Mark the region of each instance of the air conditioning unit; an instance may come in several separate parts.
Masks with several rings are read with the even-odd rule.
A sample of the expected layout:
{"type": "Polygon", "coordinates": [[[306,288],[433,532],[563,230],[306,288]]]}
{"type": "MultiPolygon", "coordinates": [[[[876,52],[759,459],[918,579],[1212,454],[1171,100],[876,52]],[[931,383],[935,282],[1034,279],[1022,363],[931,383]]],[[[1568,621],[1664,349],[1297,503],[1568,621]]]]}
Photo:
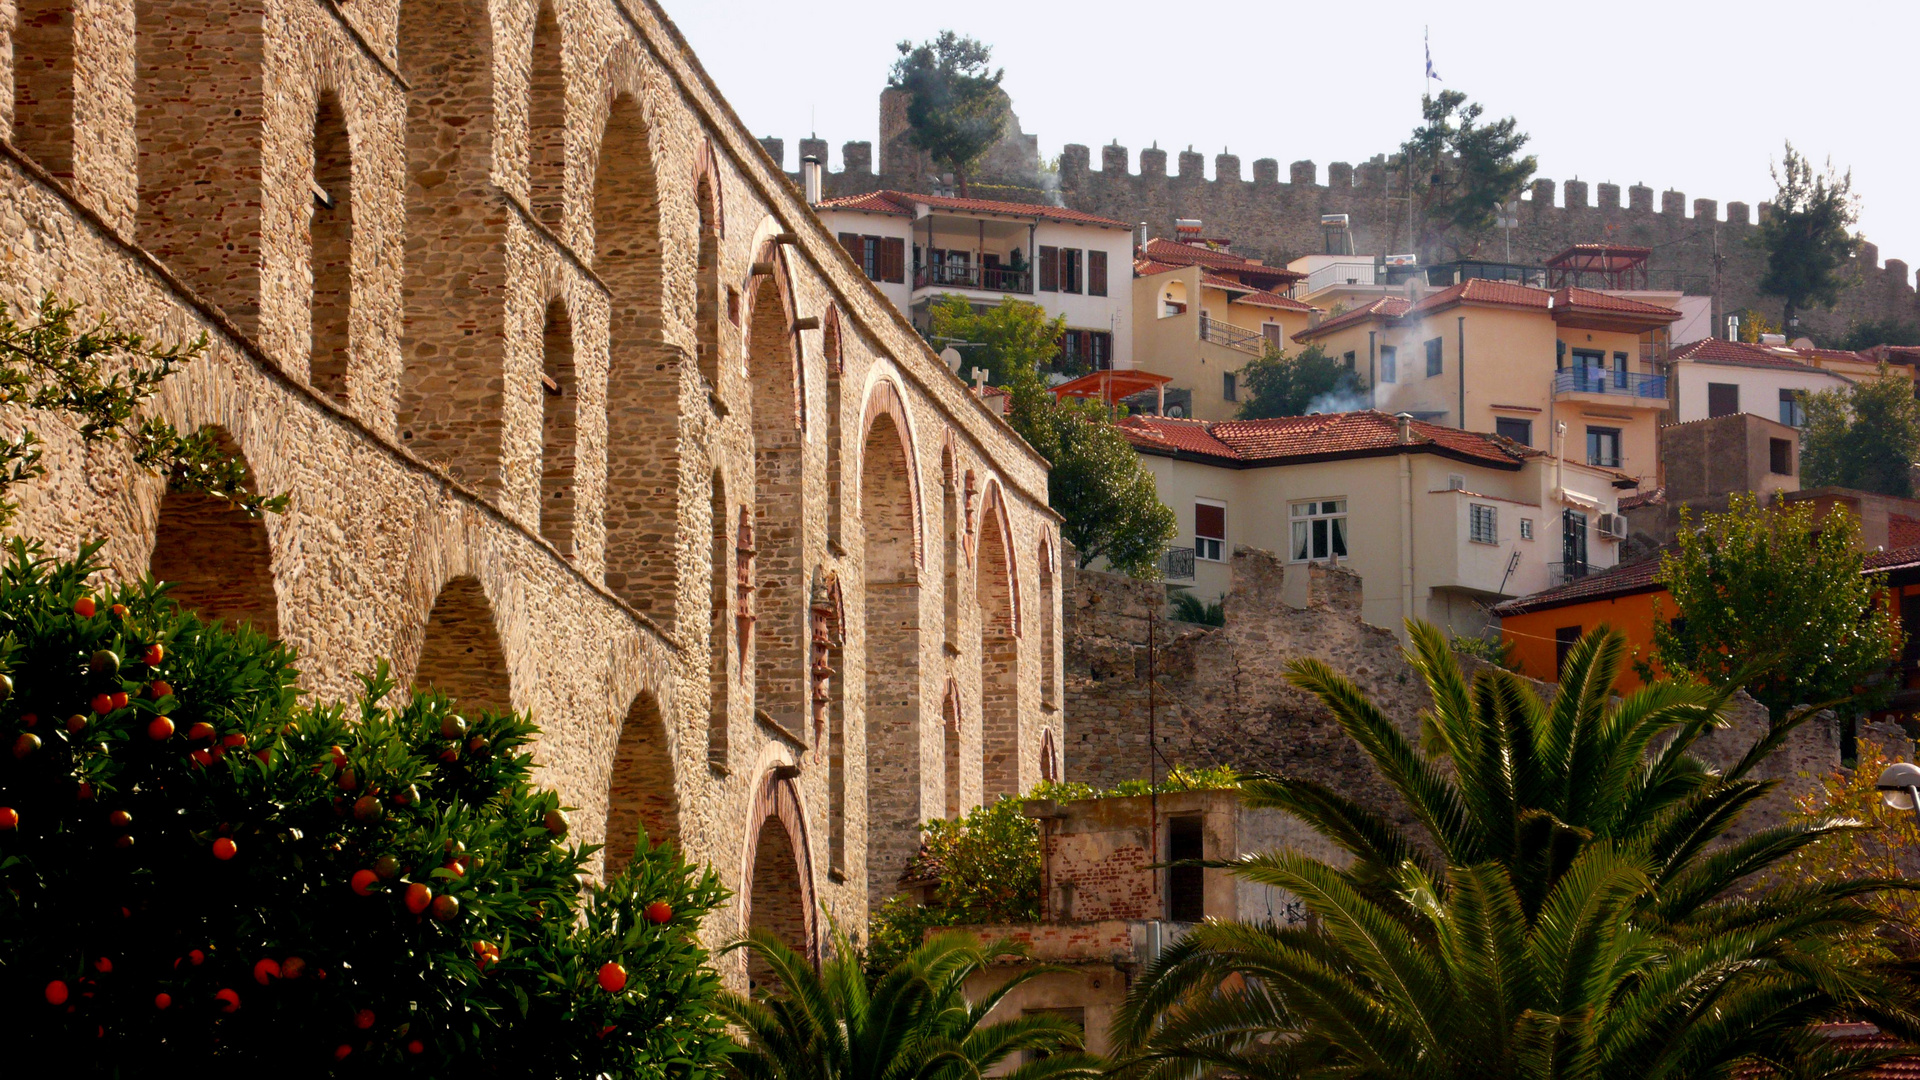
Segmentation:
{"type": "Polygon", "coordinates": [[[1447,480],[1447,490],[1454,491],[1462,491],[1466,489],[1466,484],[1465,477],[1461,474],[1457,474],[1449,473],[1447,480]]]}
{"type": "Polygon", "coordinates": [[[1598,530],[1603,536],[1616,540],[1625,540],[1628,535],[1628,521],[1623,515],[1612,513],[1604,513],[1599,516],[1598,523],[1598,530]]]}

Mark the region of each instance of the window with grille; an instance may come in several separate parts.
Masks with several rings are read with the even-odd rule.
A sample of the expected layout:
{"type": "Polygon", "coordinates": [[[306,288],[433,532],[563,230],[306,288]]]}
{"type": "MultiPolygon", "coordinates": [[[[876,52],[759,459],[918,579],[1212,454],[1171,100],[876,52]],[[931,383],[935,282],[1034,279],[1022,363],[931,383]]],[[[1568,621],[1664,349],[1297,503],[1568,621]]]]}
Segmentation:
{"type": "Polygon", "coordinates": [[[1519,535],[1522,540],[1531,540],[1534,538],[1533,529],[1533,521],[1529,518],[1521,518],[1519,521],[1519,535]]]}
{"type": "Polygon", "coordinates": [[[1194,509],[1195,533],[1195,558],[1211,561],[1223,561],[1226,535],[1225,518],[1226,506],[1222,503],[1212,502],[1196,502],[1194,509]]]}
{"type": "Polygon", "coordinates": [[[1497,507],[1475,503],[1470,505],[1470,540],[1475,543],[1498,544],[1497,525],[1497,507]]]}
{"type": "Polygon", "coordinates": [[[1318,561],[1336,557],[1343,558],[1348,556],[1347,535],[1346,499],[1299,502],[1290,504],[1289,513],[1291,532],[1290,560],[1296,562],[1318,561]]]}

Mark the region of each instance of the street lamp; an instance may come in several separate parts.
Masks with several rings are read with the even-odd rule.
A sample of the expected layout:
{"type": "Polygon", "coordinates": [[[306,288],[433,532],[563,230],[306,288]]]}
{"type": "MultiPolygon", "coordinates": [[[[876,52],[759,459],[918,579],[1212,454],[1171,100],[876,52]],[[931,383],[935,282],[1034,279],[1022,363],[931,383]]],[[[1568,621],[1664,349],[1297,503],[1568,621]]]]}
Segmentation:
{"type": "Polygon", "coordinates": [[[1887,806],[1896,810],[1913,810],[1920,815],[1920,766],[1904,762],[1897,762],[1888,766],[1879,777],[1876,786],[1887,806]]]}

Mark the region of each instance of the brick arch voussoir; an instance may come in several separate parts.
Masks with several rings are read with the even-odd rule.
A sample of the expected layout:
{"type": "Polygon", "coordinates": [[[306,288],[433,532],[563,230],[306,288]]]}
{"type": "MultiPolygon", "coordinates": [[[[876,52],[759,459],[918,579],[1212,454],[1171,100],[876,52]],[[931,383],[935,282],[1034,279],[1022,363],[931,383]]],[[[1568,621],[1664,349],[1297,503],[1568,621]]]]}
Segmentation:
{"type": "Polygon", "coordinates": [[[752,872],[757,860],[760,830],[768,818],[777,818],[788,840],[798,868],[807,947],[803,951],[812,958],[819,957],[819,933],[814,871],[804,805],[797,784],[778,769],[769,769],[756,786],[747,823],[744,859],[741,865],[739,924],[743,933],[751,924],[752,872]]]}
{"type": "MultiPolygon", "coordinates": [[[[1005,557],[1009,603],[1013,634],[1017,637],[1021,635],[1022,617],[1022,598],[1019,586],[1018,551],[1002,488],[997,477],[989,477],[984,484],[978,527],[983,535],[989,526],[997,531],[1005,557]]],[[[976,558],[978,558],[978,543],[976,542],[976,558]]]]}
{"type": "Polygon", "coordinates": [[[526,668],[528,635],[518,624],[521,610],[510,590],[504,567],[510,564],[497,553],[487,551],[487,530],[477,510],[449,502],[422,509],[411,532],[415,539],[401,588],[408,614],[406,622],[397,628],[384,656],[391,657],[398,685],[409,686],[416,677],[433,608],[448,584],[462,577],[477,580],[492,614],[494,634],[500,645],[510,680],[509,697],[515,709],[524,709],[524,698],[535,679],[526,668]]]}
{"type": "Polygon", "coordinates": [[[872,428],[882,415],[892,418],[905,458],[902,464],[906,471],[911,511],[913,565],[916,571],[924,569],[924,507],[915,427],[903,396],[891,377],[876,375],[870,382],[859,430],[857,475],[864,477],[865,454],[872,428]]]}

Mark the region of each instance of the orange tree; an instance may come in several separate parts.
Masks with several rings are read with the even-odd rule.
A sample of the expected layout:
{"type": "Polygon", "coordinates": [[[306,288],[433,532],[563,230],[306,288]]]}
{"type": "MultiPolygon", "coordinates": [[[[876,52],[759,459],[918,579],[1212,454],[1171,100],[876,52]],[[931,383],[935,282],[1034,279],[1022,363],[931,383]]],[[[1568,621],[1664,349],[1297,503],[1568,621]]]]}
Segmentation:
{"type": "Polygon", "coordinates": [[[532,724],[516,714],[458,714],[444,697],[396,694],[384,668],[366,678],[355,705],[302,706],[291,651],[254,631],[201,623],[150,584],[105,586],[88,547],[75,562],[55,562],[16,540],[0,581],[0,905],[0,1006],[7,1018],[7,1057],[27,1075],[258,1074],[264,1067],[299,1076],[370,1070],[387,1075],[713,1076],[728,1047],[710,1004],[718,985],[693,932],[724,893],[711,872],[696,873],[672,848],[642,844],[630,868],[602,885],[580,885],[592,848],[570,843],[558,796],[530,783],[532,724]]]}

